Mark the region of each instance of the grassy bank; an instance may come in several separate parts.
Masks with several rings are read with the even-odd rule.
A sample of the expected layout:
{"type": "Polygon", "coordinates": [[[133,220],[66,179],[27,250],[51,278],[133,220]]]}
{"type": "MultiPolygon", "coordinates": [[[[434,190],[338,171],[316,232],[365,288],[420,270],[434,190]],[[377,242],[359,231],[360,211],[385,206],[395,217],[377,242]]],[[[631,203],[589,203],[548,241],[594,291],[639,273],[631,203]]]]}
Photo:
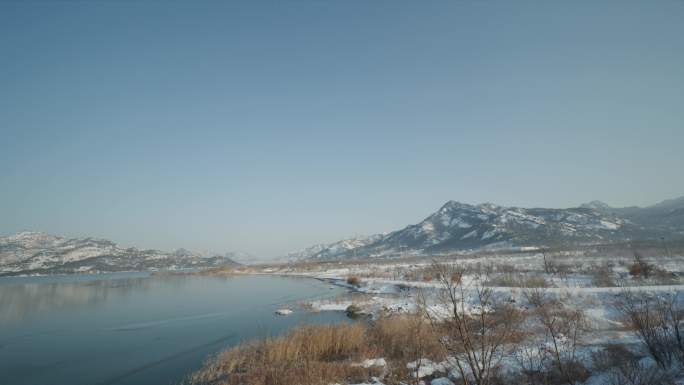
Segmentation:
{"type": "Polygon", "coordinates": [[[239,384],[262,385],[312,385],[338,383],[361,383],[373,376],[383,375],[386,385],[411,377],[411,370],[406,368],[406,364],[421,357],[439,361],[445,357],[439,345],[418,316],[403,316],[382,319],[372,323],[360,323],[319,326],[302,326],[294,329],[286,335],[243,344],[222,353],[208,361],[203,368],[189,377],[187,384],[218,384],[235,385],[239,384]],[[363,362],[378,357],[386,358],[386,365],[376,365],[371,361],[363,362]]]}

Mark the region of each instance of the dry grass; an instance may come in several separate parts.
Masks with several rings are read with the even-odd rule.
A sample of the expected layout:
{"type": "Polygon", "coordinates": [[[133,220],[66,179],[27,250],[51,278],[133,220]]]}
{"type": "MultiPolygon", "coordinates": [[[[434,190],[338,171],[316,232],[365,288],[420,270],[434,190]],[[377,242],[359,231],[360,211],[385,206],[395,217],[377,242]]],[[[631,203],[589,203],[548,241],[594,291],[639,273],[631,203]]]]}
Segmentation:
{"type": "Polygon", "coordinates": [[[387,372],[384,379],[385,384],[396,384],[401,383],[412,376],[411,370],[407,369],[406,364],[425,357],[439,363],[447,357],[444,350],[433,330],[422,317],[415,315],[402,315],[383,318],[372,324],[369,330],[369,339],[374,345],[381,349],[382,356],[386,358],[388,363],[387,372]]]}
{"type": "Polygon", "coordinates": [[[503,273],[501,274],[494,274],[488,277],[485,285],[493,287],[510,287],[533,288],[547,288],[553,286],[542,276],[518,273],[503,273]]]}
{"type": "Polygon", "coordinates": [[[367,328],[361,324],[340,324],[329,326],[305,326],[294,329],[285,336],[265,339],[257,342],[248,343],[223,352],[188,379],[189,384],[215,384],[286,385],[294,384],[314,385],[367,379],[368,370],[351,364],[363,357],[372,356],[373,352],[366,340],[367,328]]]}
{"type": "Polygon", "coordinates": [[[189,377],[186,383],[190,384],[257,385],[315,385],[335,383],[353,383],[364,382],[369,376],[378,375],[381,368],[367,369],[355,364],[369,358],[385,357],[388,361],[385,383],[392,384],[411,376],[405,364],[422,357],[440,361],[445,357],[437,339],[419,316],[402,315],[393,317],[383,318],[371,324],[361,323],[320,326],[303,326],[294,329],[284,336],[244,344],[223,352],[205,364],[203,368],[189,377]]]}

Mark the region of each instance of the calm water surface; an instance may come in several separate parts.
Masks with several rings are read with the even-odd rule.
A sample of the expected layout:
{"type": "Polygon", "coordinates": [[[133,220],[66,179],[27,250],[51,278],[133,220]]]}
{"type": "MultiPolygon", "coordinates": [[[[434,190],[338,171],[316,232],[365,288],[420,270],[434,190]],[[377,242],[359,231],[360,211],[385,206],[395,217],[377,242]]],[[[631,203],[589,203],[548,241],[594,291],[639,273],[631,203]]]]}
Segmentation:
{"type": "Polygon", "coordinates": [[[345,319],[344,314],[333,312],[313,314],[296,309],[295,314],[287,317],[274,316],[274,310],[285,305],[294,306],[299,300],[337,295],[342,289],[329,290],[329,285],[315,280],[264,276],[244,276],[228,278],[178,276],[150,276],[144,273],[78,276],[27,278],[0,278],[0,385],[152,384],[177,384],[189,373],[199,368],[206,357],[245,339],[275,334],[302,323],[338,322],[345,319]]]}

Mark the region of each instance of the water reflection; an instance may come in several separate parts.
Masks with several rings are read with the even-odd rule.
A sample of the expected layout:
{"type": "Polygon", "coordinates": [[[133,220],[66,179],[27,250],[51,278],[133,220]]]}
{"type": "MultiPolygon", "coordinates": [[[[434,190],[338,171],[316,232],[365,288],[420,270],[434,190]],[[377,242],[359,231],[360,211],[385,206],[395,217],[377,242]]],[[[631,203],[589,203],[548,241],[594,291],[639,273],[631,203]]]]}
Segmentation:
{"type": "Polygon", "coordinates": [[[155,276],[127,273],[118,275],[23,278],[0,279],[0,384],[26,385],[47,384],[91,385],[100,383],[123,385],[166,385],[178,382],[190,372],[199,368],[208,355],[246,339],[279,333],[300,323],[337,322],[346,318],[344,313],[309,313],[297,310],[287,317],[276,317],[273,312],[284,305],[296,309],[296,303],[305,299],[333,296],[338,292],[315,280],[260,276],[243,276],[231,278],[188,276],[155,276]]]}
{"type": "MultiPolygon", "coordinates": [[[[62,311],[86,307],[96,307],[112,297],[124,297],[150,290],[153,285],[160,283],[164,279],[152,279],[141,277],[136,278],[125,278],[109,280],[88,280],[72,282],[61,282],[41,283],[35,282],[0,284],[0,326],[4,324],[19,323],[31,318],[47,314],[58,308],[62,311]]],[[[175,279],[168,283],[179,289],[185,280],[181,279],[175,279]]]]}

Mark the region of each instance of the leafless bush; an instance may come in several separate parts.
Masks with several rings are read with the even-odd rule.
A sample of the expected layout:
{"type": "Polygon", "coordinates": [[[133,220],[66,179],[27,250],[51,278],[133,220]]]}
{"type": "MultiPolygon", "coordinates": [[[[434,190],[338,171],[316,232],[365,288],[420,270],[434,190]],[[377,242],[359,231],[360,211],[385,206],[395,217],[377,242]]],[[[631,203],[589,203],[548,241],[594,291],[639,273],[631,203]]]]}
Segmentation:
{"type": "Polygon", "coordinates": [[[600,350],[593,352],[591,356],[592,360],[592,368],[594,371],[603,372],[607,371],[618,366],[622,363],[628,361],[636,360],[637,358],[634,354],[623,345],[617,344],[610,344],[600,350]]]}
{"type": "Polygon", "coordinates": [[[650,277],[653,271],[654,267],[653,265],[648,263],[644,261],[642,256],[638,253],[634,251],[634,261],[629,267],[629,272],[632,277],[637,278],[644,278],[646,279],[650,277]]]}
{"type": "Polygon", "coordinates": [[[572,273],[572,267],[570,264],[553,261],[547,261],[545,270],[552,274],[558,276],[563,279],[567,279],[567,276],[572,273]]]}
{"type": "Polygon", "coordinates": [[[675,282],[676,280],[674,275],[666,270],[644,260],[640,253],[634,252],[634,262],[628,267],[629,273],[633,278],[642,279],[651,279],[660,284],[667,284],[675,282]]]}
{"type": "Polygon", "coordinates": [[[348,284],[354,286],[359,287],[361,283],[361,281],[359,277],[355,276],[349,276],[346,281],[348,284]]]}
{"type": "Polygon", "coordinates": [[[531,343],[528,342],[519,345],[514,354],[514,357],[520,367],[521,371],[518,377],[513,379],[515,383],[523,385],[529,385],[544,384],[548,383],[548,369],[550,366],[550,358],[547,352],[546,346],[539,342],[531,343]]]}
{"type": "Polygon", "coordinates": [[[557,365],[554,360],[553,356],[547,346],[539,344],[534,344],[530,345],[524,343],[519,345],[515,357],[521,369],[520,373],[508,383],[514,383],[522,385],[556,385],[569,384],[568,377],[582,381],[589,377],[590,374],[587,368],[578,360],[569,360],[563,359],[562,365],[557,365]],[[562,372],[559,368],[563,368],[562,372]]]}
{"type": "Polygon", "coordinates": [[[617,286],[614,277],[613,266],[609,263],[604,263],[599,265],[593,265],[589,268],[587,272],[592,278],[592,282],[594,286],[599,287],[612,287],[617,286]]]}
{"type": "Polygon", "coordinates": [[[545,360],[552,364],[547,372],[550,377],[569,384],[584,380],[589,376],[588,372],[578,360],[576,353],[583,336],[588,329],[586,318],[582,310],[569,308],[561,301],[548,295],[543,289],[531,289],[525,292],[526,299],[531,306],[531,317],[542,327],[544,338],[544,348],[545,360]]]}
{"type": "Polygon", "coordinates": [[[481,285],[487,278],[476,276],[472,283],[466,284],[462,278],[468,270],[464,267],[456,265],[434,264],[435,269],[439,272],[441,287],[438,303],[442,311],[431,310],[424,299],[421,301],[423,313],[429,321],[436,335],[442,336],[439,341],[445,352],[454,359],[455,365],[465,384],[493,385],[497,379],[502,359],[513,354],[510,344],[520,339],[520,333],[516,330],[524,315],[508,303],[498,300],[492,290],[481,285]]]}
{"type": "Polygon", "coordinates": [[[606,385],[674,385],[675,383],[669,375],[659,367],[642,363],[635,359],[630,359],[622,361],[610,371],[606,385]]]}
{"type": "Polygon", "coordinates": [[[679,293],[666,294],[657,296],[646,293],[636,293],[625,291],[621,295],[616,305],[618,310],[623,314],[626,322],[634,331],[650,355],[656,362],[660,368],[666,370],[675,363],[684,364],[684,336],[681,329],[681,323],[684,318],[684,310],[678,299],[679,293]]]}

